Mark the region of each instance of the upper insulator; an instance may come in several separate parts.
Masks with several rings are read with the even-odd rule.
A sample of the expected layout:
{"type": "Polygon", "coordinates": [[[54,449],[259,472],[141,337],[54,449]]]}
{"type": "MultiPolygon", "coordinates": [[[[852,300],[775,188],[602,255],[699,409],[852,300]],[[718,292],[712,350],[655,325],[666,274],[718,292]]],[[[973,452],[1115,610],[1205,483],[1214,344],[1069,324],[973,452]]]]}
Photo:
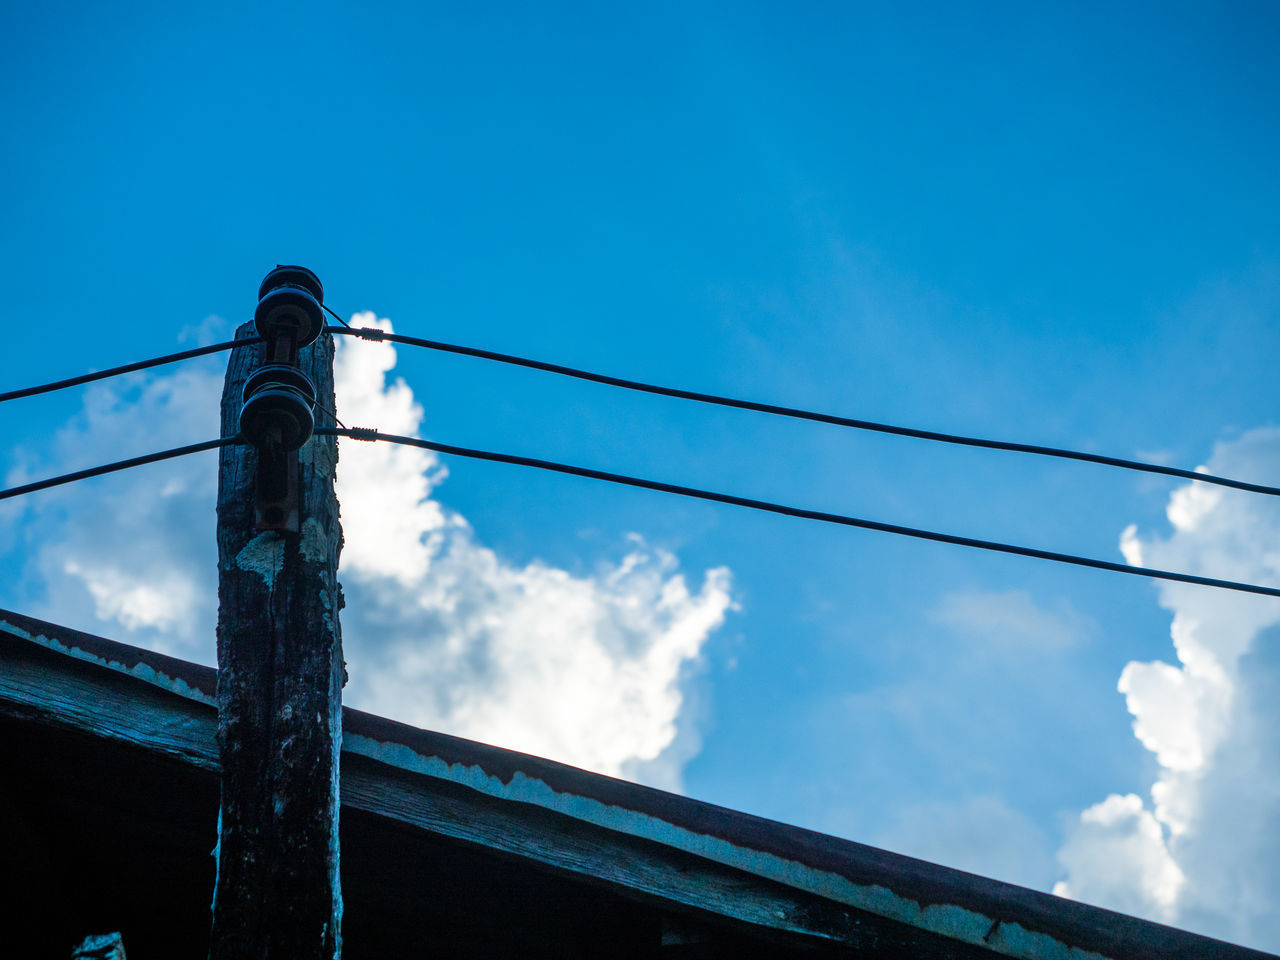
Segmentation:
{"type": "Polygon", "coordinates": [[[292,330],[296,346],[300,349],[313,343],[323,329],[323,287],[314,273],[301,266],[278,266],[263,279],[259,293],[260,299],[255,314],[255,325],[259,334],[269,340],[275,339],[285,330],[292,330]]]}
{"type": "Polygon", "coordinates": [[[318,302],[323,303],[323,286],[315,273],[304,267],[296,265],[279,265],[268,273],[261,283],[258,295],[260,299],[268,292],[278,286],[287,285],[298,286],[308,291],[318,302]]]}

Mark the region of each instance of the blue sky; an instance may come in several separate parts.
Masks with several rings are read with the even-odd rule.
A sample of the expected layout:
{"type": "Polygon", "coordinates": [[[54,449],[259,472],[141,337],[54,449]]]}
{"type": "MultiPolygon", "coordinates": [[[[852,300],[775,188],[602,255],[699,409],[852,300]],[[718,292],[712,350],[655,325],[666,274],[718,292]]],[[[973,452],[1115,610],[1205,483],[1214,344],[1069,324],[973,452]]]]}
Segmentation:
{"type": "MultiPolygon", "coordinates": [[[[1274,59],[1280,20],[1272,4],[739,4],[450,6],[10,5],[0,16],[0,306],[9,320],[0,390],[167,352],[248,319],[260,277],[278,261],[311,266],[338,312],[371,311],[401,331],[696,389],[904,424],[1216,468],[1276,483],[1280,267],[1280,76],[1274,59]]],[[[704,799],[1136,912],[1277,950],[1280,928],[1255,902],[1280,893],[1280,877],[1250,845],[1245,814],[1222,815],[1210,798],[1256,745],[1274,647],[1262,641],[1280,611],[1229,598],[1208,602],[1140,580],[815,525],[493,465],[450,461],[404,547],[466,518],[456,582],[425,560],[411,578],[350,564],[367,606],[346,611],[353,674],[394,668],[421,631],[424,651],[458,623],[408,617],[411,597],[471,582],[470,601],[537,594],[492,648],[534,656],[566,620],[553,585],[569,582],[592,614],[564,629],[613,665],[686,627],[695,637],[647,690],[670,723],[627,735],[671,739],[662,770],[625,769],[704,799]],[[638,549],[658,580],[609,580],[638,549]],[[663,609],[662,584],[682,575],[687,604],[663,609]],[[1195,642],[1170,639],[1174,615],[1201,625],[1195,642]],[[391,625],[404,642],[383,648],[366,638],[391,625]],[[1176,699],[1203,680],[1196,713],[1176,699]],[[1196,717],[1189,731],[1158,722],[1170,714],[1196,717]],[[1173,674],[1125,667],[1160,660],[1173,674]]],[[[1115,559],[1128,526],[1144,552],[1210,575],[1280,579],[1265,532],[1279,523],[1273,505],[1235,497],[1203,503],[1180,485],[1093,467],[936,446],[640,396],[403,348],[393,358],[433,438],[948,531],[1115,559]]],[[[0,520],[0,604],[208,661],[213,525],[206,457],[7,506],[0,520]],[[126,592],[148,568],[144,549],[164,558],[172,618],[148,621],[92,592],[126,592]],[[192,484],[191,501],[162,493],[192,484]]],[[[213,412],[194,403],[220,375],[221,361],[193,366],[190,380],[137,376],[116,393],[76,391],[5,405],[2,465],[11,479],[211,437],[213,412]]],[[[513,660],[497,659],[422,693],[469,735],[500,695],[455,708],[513,660]]],[[[1280,821],[1275,752],[1250,775],[1257,828],[1280,821]]],[[[369,367],[370,415],[407,414],[369,367]]],[[[434,462],[399,460],[407,490],[434,462]]],[[[603,717],[613,688],[594,682],[603,717]]]]}

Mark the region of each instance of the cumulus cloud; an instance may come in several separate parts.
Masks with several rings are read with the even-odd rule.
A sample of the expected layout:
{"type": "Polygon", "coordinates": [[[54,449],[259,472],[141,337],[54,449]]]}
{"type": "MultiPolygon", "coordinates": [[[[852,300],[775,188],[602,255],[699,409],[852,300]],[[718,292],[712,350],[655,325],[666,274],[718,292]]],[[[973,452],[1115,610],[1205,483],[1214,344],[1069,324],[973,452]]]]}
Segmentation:
{"type": "MultiPolygon", "coordinates": [[[[466,520],[428,497],[446,475],[434,453],[421,449],[343,441],[337,484],[344,524],[343,578],[349,601],[343,628],[353,666],[349,701],[423,725],[570,761],[602,772],[672,781],[675,772],[661,759],[675,744],[685,698],[683,680],[730,607],[730,577],[724,567],[709,571],[691,588],[672,555],[633,537],[625,557],[583,578],[541,562],[513,566],[479,543],[466,520]]],[[[376,423],[385,432],[416,434],[423,414],[403,381],[386,382],[396,354],[389,343],[343,344],[335,363],[335,380],[343,416],[356,423],[376,423]]],[[[356,317],[358,325],[391,327],[370,313],[356,317]]]]}
{"type": "MultiPolygon", "coordinates": [[[[1171,634],[1176,662],[1130,662],[1117,684],[1133,717],[1134,736],[1153,754],[1159,770],[1148,804],[1137,795],[1112,795],[1080,814],[1058,856],[1067,875],[1055,888],[1057,893],[1171,922],[1231,940],[1274,949],[1280,946],[1280,916],[1274,909],[1280,889],[1280,764],[1276,750],[1280,721],[1280,650],[1277,646],[1280,601],[1178,584],[1161,584],[1160,603],[1172,613],[1171,634]]],[[[1141,537],[1134,526],[1124,531],[1120,547],[1129,562],[1257,583],[1280,584],[1280,506],[1272,499],[1190,483],[1173,492],[1168,505],[1169,535],[1141,537]]],[[[1247,478],[1275,476],[1280,468],[1280,429],[1259,429],[1217,446],[1207,468],[1212,473],[1247,478]]]]}
{"type": "MultiPolygon", "coordinates": [[[[432,496],[448,474],[434,452],[343,440],[337,477],[345,540],[340,574],[348,600],[342,624],[351,677],[346,702],[396,719],[559,759],[599,771],[678,788],[680,769],[698,748],[687,697],[704,645],[732,606],[729,570],[712,568],[691,584],[673,555],[631,535],[616,559],[580,576],[541,562],[513,565],[479,542],[467,521],[432,496]]],[[[216,613],[216,469],[212,454],[178,460],[31,497],[8,512],[8,522],[29,545],[24,579],[7,590],[15,605],[47,619],[211,664],[216,613]]],[[[10,482],[216,436],[222,364],[201,360],[172,373],[108,382],[87,392],[83,410],[57,433],[48,452],[21,455],[10,482]]],[[[390,343],[340,343],[334,371],[342,419],[405,435],[417,432],[423,415],[408,384],[389,376],[397,358],[390,343]]],[[[356,322],[390,329],[390,324],[366,313],[356,322]]]]}
{"type": "Polygon", "coordinates": [[[1059,859],[1073,879],[1055,884],[1054,892],[1061,896],[1075,896],[1077,890],[1071,884],[1080,884],[1088,899],[1120,911],[1168,922],[1176,920],[1178,899],[1186,879],[1167,848],[1162,826],[1137,795],[1113,795],[1083,812],[1059,853],[1059,859]]]}
{"type": "MultiPolygon", "coordinates": [[[[207,453],[156,464],[39,493],[10,505],[9,522],[17,527],[27,555],[23,581],[10,587],[11,602],[38,617],[86,630],[102,632],[167,653],[207,663],[214,661],[213,631],[216,617],[216,453],[207,453]]],[[[218,401],[223,376],[214,363],[190,364],[161,377],[142,374],[98,384],[87,389],[81,411],[57,431],[45,449],[20,451],[7,480],[14,483],[205,440],[218,435],[218,401]]]]}

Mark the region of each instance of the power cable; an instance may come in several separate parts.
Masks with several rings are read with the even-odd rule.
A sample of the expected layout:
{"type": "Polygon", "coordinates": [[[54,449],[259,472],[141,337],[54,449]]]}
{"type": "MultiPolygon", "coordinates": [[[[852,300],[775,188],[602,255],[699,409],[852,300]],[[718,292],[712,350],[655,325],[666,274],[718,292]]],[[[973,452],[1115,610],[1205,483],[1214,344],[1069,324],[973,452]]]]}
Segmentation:
{"type": "MultiPolygon", "coordinates": [[[[444,454],[528,467],[774,513],[780,515],[854,527],[932,541],[1156,579],[1199,585],[1280,598],[1280,588],[1142,567],[994,541],[980,539],[808,509],[528,457],[479,450],[415,438],[381,433],[371,428],[316,427],[314,435],[331,435],[365,441],[381,441],[418,447],[444,454]]],[[[132,458],[0,490],[0,501],[73,482],[152,463],[244,442],[238,436],[199,443],[132,458]]]]}
{"type": "Polygon", "coordinates": [[[30,483],[0,491],[0,500],[6,499],[73,482],[138,466],[227,446],[239,444],[243,442],[238,436],[194,444],[116,462],[30,483]]]}
{"type": "Polygon", "coordinates": [[[62,380],[0,394],[0,402],[8,401],[59,390],[86,383],[109,378],[149,368],[263,342],[263,338],[255,336],[211,345],[125,365],[62,380]]]}
{"type": "Polygon", "coordinates": [[[373,341],[383,340],[514,365],[635,391],[851,428],[951,444],[1022,453],[1088,462],[1142,472],[1198,481],[1271,496],[1280,496],[1280,487],[1258,484],[1186,469],[1062,448],[972,437],[888,424],[651,384],[507,354],[381,331],[375,328],[328,327],[327,332],[354,336],[373,341]]]}
{"type": "Polygon", "coordinates": [[[770,502],[533,458],[485,451],[434,442],[417,438],[385,434],[370,428],[315,428],[316,435],[332,435],[367,441],[383,441],[418,447],[445,454],[529,467],[759,510],[787,516],[855,527],[915,538],[1156,579],[1180,582],[1280,598],[1280,588],[1264,586],[1138,566],[939,532],[795,507],[770,502]]]}

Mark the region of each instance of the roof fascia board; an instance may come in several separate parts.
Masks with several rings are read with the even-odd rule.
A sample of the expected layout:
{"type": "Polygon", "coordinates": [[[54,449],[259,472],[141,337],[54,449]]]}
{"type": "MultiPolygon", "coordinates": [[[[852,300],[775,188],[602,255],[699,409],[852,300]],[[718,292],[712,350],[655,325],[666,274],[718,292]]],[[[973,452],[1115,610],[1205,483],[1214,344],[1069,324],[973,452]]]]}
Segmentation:
{"type": "MultiPolygon", "coordinates": [[[[478,766],[461,779],[438,758],[428,758],[427,770],[410,770],[387,763],[385,745],[355,734],[355,743],[343,746],[342,805],[398,821],[429,832],[527,860],[584,879],[620,887],[643,899],[680,906],[749,925],[875,951],[891,948],[962,960],[988,954],[911,927],[871,916],[852,916],[842,904],[681,851],[653,840],[584,824],[567,811],[554,811],[535,801],[474,789],[478,766]]],[[[108,667],[80,655],[69,659],[46,644],[23,643],[0,632],[0,713],[143,748],[206,770],[217,771],[216,711],[202,699],[173,691],[165,677],[138,674],[126,665],[108,667]]],[[[518,774],[515,789],[534,782],[518,774]]]]}
{"type": "MultiPolygon", "coordinates": [[[[629,861],[588,859],[559,833],[563,847],[509,838],[520,824],[536,832],[554,821],[607,830],[592,842],[616,848],[625,836],[675,854],[688,872],[688,856],[727,871],[724,890],[747,879],[766,885],[729,913],[710,873],[698,881],[707,885],[706,903],[695,904],[696,890],[673,897],[683,903],[748,922],[845,942],[858,940],[856,928],[841,932],[829,917],[815,924],[821,903],[833,903],[959,944],[1022,960],[1088,960],[1167,956],[1259,960],[1272,955],[770,821],[502,749],[425,731],[349,709],[344,711],[343,803],[466,841],[536,858],[552,865],[669,900],[683,887],[656,881],[668,866],[649,862],[628,873],[629,861]],[[443,783],[465,788],[465,807],[492,820],[494,808],[509,818],[504,828],[469,829],[459,812],[431,814],[429,801],[443,783]]],[[[0,708],[14,712],[37,705],[47,719],[178,756],[199,766],[216,768],[214,670],[0,610],[0,649],[6,668],[0,675],[0,708]],[[9,661],[34,647],[73,663],[46,660],[43,669],[9,670],[9,661]],[[112,696],[108,689],[123,683],[130,692],[112,696]]]]}

